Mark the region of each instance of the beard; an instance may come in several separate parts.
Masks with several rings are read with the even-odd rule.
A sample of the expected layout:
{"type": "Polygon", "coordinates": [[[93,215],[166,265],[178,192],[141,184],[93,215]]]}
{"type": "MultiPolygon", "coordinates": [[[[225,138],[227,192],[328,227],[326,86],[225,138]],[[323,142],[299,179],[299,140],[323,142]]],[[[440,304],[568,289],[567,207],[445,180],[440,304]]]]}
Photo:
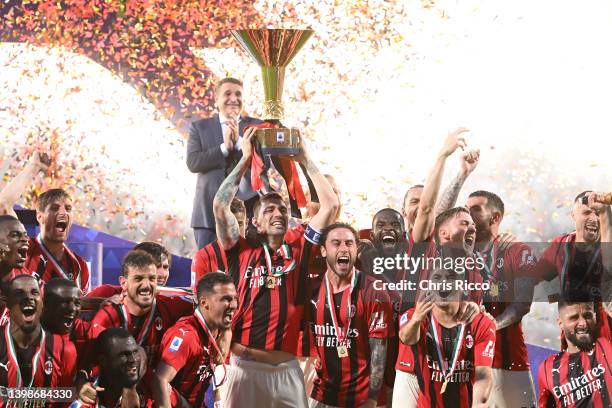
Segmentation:
{"type": "Polygon", "coordinates": [[[594,345],[593,334],[592,332],[589,332],[589,337],[585,340],[579,340],[575,333],[566,333],[565,334],[568,341],[575,345],[580,351],[591,351],[594,345]]]}
{"type": "Polygon", "coordinates": [[[152,306],[154,298],[153,292],[152,290],[152,294],[150,298],[152,300],[145,300],[141,298],[137,291],[131,294],[128,291],[128,296],[132,301],[135,304],[141,308],[145,309],[151,306],[152,306]]]}

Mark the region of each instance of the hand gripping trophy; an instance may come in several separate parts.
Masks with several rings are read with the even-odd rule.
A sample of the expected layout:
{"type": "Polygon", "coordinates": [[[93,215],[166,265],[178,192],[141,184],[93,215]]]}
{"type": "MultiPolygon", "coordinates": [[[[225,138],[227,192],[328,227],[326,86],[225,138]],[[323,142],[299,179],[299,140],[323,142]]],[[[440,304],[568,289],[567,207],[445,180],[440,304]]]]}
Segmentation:
{"type": "MultiPolygon", "coordinates": [[[[300,154],[300,135],[298,130],[284,127],[281,122],[284,117],[284,108],[281,100],[284,83],[285,69],[290,62],[313,34],[313,30],[275,29],[245,29],[230,31],[241,48],[255,60],[261,68],[264,91],[263,116],[264,123],[257,126],[256,135],[255,152],[261,159],[261,169],[252,168],[251,172],[253,188],[261,194],[265,194],[270,190],[267,174],[271,162],[284,179],[288,188],[292,217],[301,218],[300,209],[307,204],[300,186],[295,164],[288,156],[294,156],[300,154]]],[[[310,188],[312,201],[317,201],[316,193],[306,172],[302,169],[310,188]]]]}

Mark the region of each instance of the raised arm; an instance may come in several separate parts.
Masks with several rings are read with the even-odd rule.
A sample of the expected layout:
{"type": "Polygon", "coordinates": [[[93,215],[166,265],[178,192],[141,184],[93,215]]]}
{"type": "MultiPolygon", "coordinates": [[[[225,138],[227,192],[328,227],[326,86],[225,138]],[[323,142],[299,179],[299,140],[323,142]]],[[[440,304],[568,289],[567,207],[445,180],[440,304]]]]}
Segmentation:
{"type": "Polygon", "coordinates": [[[340,204],[337,196],[334,192],[326,177],[321,173],[312,159],[304,141],[304,137],[300,137],[301,154],[295,156],[295,160],[304,165],[305,168],[312,181],[318,196],[320,203],[320,208],[317,214],[310,220],[309,225],[316,230],[320,231],[334,220],[340,204]]]}
{"type": "Polygon", "coordinates": [[[421,301],[417,301],[413,315],[407,322],[402,322],[403,319],[407,319],[407,314],[404,314],[400,320],[399,338],[401,342],[409,346],[417,343],[420,339],[420,330],[421,322],[426,318],[428,314],[434,306],[431,293],[428,293],[421,301]]]}
{"type": "Polygon", "coordinates": [[[447,136],[443,147],[437,156],[433,166],[429,173],[421,196],[417,215],[412,232],[412,237],[415,242],[423,242],[433,233],[435,221],[435,214],[434,209],[443,175],[446,159],[459,147],[464,148],[466,145],[465,138],[461,135],[468,130],[464,128],[458,128],[447,136]]]}
{"type": "Polygon", "coordinates": [[[478,165],[480,151],[477,149],[463,152],[460,156],[461,169],[457,175],[446,188],[440,197],[436,205],[435,214],[437,215],[449,209],[454,207],[461,189],[468,177],[478,165]]]}
{"type": "Polygon", "coordinates": [[[40,171],[45,171],[51,162],[47,154],[35,152],[32,155],[29,161],[20,173],[15,176],[0,192],[0,215],[11,215],[16,217],[16,215],[13,208],[16,203],[27,187],[34,179],[40,171]]]}
{"type": "Polygon", "coordinates": [[[249,128],[245,134],[242,146],[243,156],[236,166],[223,182],[216,194],[213,203],[213,211],[216,223],[216,233],[221,246],[226,250],[230,249],[238,242],[240,235],[239,225],[235,217],[230,210],[230,205],[238,190],[241,178],[247,170],[251,162],[252,154],[252,143],[255,132],[255,128],[249,128]]]}

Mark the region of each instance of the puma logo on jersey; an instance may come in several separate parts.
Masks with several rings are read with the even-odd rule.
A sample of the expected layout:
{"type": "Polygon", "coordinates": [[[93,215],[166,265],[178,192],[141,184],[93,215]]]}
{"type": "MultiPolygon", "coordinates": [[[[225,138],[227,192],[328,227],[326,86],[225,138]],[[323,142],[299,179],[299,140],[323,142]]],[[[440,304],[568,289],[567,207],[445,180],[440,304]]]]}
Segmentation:
{"type": "Polygon", "coordinates": [[[6,361],[8,362],[4,364],[0,363],[0,367],[1,365],[7,372],[8,374],[8,363],[10,362],[6,361]]]}
{"type": "Polygon", "coordinates": [[[186,330],[182,328],[177,329],[183,334],[181,335],[185,335],[188,331],[189,333],[189,330],[186,330]]]}

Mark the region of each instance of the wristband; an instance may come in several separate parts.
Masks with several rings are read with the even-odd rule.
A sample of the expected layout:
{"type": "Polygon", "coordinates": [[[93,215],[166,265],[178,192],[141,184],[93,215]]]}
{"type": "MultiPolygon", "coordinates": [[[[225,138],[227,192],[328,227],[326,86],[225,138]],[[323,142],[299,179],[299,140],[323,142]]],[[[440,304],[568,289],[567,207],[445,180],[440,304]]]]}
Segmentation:
{"type": "Polygon", "coordinates": [[[305,239],[312,243],[312,244],[319,245],[320,241],[321,233],[315,229],[309,224],[306,227],[304,234],[305,239]]]}

